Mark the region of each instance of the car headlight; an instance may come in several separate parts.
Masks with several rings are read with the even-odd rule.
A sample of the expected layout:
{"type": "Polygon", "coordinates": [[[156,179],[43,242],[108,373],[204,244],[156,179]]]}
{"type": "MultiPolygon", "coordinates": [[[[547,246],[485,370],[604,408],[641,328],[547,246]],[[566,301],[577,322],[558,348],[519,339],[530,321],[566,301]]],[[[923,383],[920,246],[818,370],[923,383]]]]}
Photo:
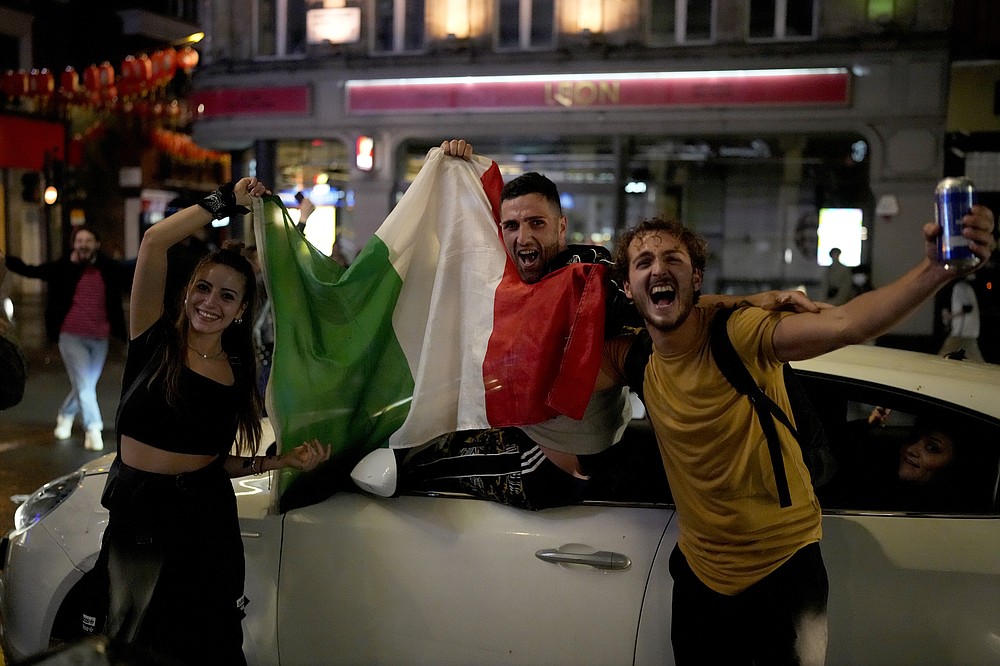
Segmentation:
{"type": "Polygon", "coordinates": [[[80,486],[84,477],[84,471],[77,471],[47,483],[29,496],[29,498],[16,509],[14,519],[15,530],[22,531],[39,522],[56,508],[80,486]]]}

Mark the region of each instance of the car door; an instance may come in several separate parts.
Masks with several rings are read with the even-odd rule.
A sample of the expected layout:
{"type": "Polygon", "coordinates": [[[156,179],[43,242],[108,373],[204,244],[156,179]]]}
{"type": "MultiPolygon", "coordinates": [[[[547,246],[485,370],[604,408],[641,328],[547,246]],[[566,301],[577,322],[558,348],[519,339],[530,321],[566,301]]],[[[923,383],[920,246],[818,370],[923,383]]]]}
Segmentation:
{"type": "Polygon", "coordinates": [[[811,379],[807,385],[824,413],[840,465],[832,484],[817,490],[824,509],[822,550],[830,581],[828,664],[1000,664],[1000,524],[996,499],[1000,426],[992,416],[974,413],[960,405],[872,383],[811,379]],[[945,425],[959,438],[962,463],[955,471],[953,492],[944,492],[942,485],[922,487],[899,482],[905,450],[918,430],[931,422],[945,425]],[[866,422],[875,406],[892,409],[888,419],[866,422]],[[880,478],[875,470],[888,461],[890,475],[880,478]]]}
{"type": "Polygon", "coordinates": [[[827,515],[824,519],[824,537],[822,550],[830,581],[828,665],[867,664],[893,665],[1000,664],[1000,558],[996,546],[1000,537],[1000,522],[997,518],[911,517],[899,515],[827,515]]]}
{"type": "Polygon", "coordinates": [[[671,509],[628,506],[580,505],[530,512],[482,500],[444,496],[408,496],[386,499],[355,493],[341,493],[319,504],[290,512],[285,520],[278,599],[279,650],[282,665],[311,664],[632,664],[644,593],[656,551],[673,514],[671,509]],[[573,563],[575,556],[591,556],[598,552],[603,566],[573,563]]]}

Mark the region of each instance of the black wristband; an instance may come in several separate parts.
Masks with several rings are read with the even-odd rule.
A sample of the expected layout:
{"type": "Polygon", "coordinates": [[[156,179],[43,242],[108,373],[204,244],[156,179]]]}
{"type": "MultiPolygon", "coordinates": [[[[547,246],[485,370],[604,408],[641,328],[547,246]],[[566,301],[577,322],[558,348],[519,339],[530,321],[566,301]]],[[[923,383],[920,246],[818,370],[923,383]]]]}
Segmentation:
{"type": "Polygon", "coordinates": [[[234,188],[234,183],[231,182],[221,186],[197,204],[205,209],[212,215],[213,219],[220,220],[238,214],[246,214],[251,213],[249,209],[237,203],[234,188]]]}

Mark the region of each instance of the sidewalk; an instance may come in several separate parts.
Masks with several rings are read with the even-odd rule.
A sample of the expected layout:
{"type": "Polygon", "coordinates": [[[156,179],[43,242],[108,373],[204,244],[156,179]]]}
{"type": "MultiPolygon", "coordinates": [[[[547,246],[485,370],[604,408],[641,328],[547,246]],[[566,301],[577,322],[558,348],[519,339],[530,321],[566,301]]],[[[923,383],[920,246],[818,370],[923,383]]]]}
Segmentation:
{"type": "MultiPolygon", "coordinates": [[[[14,333],[28,362],[28,377],[24,398],[20,404],[0,414],[0,444],[5,438],[3,433],[10,424],[43,425],[50,428],[54,427],[56,415],[69,389],[69,383],[57,345],[48,341],[45,334],[43,313],[44,303],[43,296],[19,296],[15,301],[14,322],[14,333]]],[[[112,340],[105,366],[98,387],[98,397],[105,423],[105,430],[113,432],[115,411],[120,394],[122,373],[125,359],[126,344],[119,340],[112,340]]]]}

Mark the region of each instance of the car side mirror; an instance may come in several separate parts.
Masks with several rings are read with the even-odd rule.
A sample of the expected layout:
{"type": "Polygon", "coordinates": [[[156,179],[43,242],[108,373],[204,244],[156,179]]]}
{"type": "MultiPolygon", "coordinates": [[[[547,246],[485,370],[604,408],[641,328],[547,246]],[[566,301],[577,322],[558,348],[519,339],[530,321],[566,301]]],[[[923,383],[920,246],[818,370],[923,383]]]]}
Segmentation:
{"type": "Polygon", "coordinates": [[[396,492],[398,479],[396,458],[393,450],[385,448],[380,448],[366,455],[354,468],[351,473],[351,480],[361,489],[381,497],[392,497],[396,492]]]}

